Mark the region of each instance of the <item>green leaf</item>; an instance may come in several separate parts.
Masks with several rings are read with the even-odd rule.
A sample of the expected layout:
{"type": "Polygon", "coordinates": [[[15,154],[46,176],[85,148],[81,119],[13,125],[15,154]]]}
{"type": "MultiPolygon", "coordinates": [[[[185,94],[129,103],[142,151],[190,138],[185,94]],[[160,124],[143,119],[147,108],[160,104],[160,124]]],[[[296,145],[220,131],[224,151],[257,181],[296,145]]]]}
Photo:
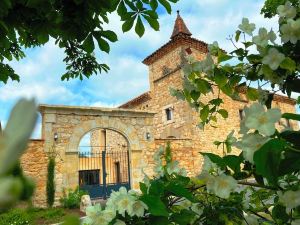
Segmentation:
{"type": "MultiPolygon", "coordinates": [[[[291,150],[287,150],[284,154],[285,158],[281,161],[279,169],[279,175],[281,176],[294,172],[299,172],[300,170],[300,153],[291,150]]],[[[298,149],[299,150],[300,150],[299,146],[298,149]]],[[[299,140],[298,141],[299,143],[299,140]]]]}
{"type": "Polygon", "coordinates": [[[107,41],[103,39],[101,33],[99,32],[94,32],[94,36],[98,43],[99,48],[103,51],[109,53],[110,51],[110,47],[107,41]]]}
{"type": "Polygon", "coordinates": [[[203,122],[205,122],[207,119],[209,115],[209,107],[210,106],[206,105],[200,110],[200,117],[203,122]]]}
{"type": "Polygon", "coordinates": [[[128,12],[127,14],[127,9],[124,2],[122,1],[121,1],[118,7],[117,12],[120,17],[121,17],[121,20],[124,20],[127,16],[128,12]]]}
{"type": "Polygon", "coordinates": [[[158,6],[158,4],[157,0],[150,0],[150,5],[152,9],[152,10],[156,10],[158,6]]]}
{"type": "Polygon", "coordinates": [[[280,205],[275,205],[273,209],[272,210],[272,217],[276,218],[276,223],[281,224],[287,224],[288,220],[289,220],[289,216],[286,212],[286,208],[284,206],[280,205]]]}
{"type": "Polygon", "coordinates": [[[102,36],[106,38],[107,39],[112,42],[116,42],[118,39],[117,35],[112,31],[108,30],[106,31],[101,31],[102,36]]]}
{"type": "Polygon", "coordinates": [[[151,182],[151,185],[149,189],[149,194],[156,195],[154,196],[159,196],[163,193],[164,189],[164,185],[162,181],[160,180],[155,180],[151,182]]]}
{"type": "Polygon", "coordinates": [[[148,16],[144,16],[144,17],[148,22],[151,27],[156,31],[159,31],[160,26],[157,19],[154,19],[148,16]]]}
{"type": "Polygon", "coordinates": [[[140,189],[143,194],[147,194],[148,187],[147,187],[145,183],[140,182],[139,185],[140,185],[140,189]]]}
{"type": "Polygon", "coordinates": [[[224,163],[223,158],[215,154],[211,153],[204,153],[200,152],[201,155],[206,156],[214,163],[218,165],[221,169],[225,169],[226,168],[226,164],[224,163]]]}
{"type": "Polygon", "coordinates": [[[190,94],[192,99],[196,102],[199,98],[200,97],[200,93],[194,90],[192,90],[190,94]]]}
{"type": "Polygon", "coordinates": [[[170,225],[169,222],[169,221],[167,217],[155,216],[151,216],[150,214],[149,218],[150,222],[149,224],[158,225],[170,225]]]}
{"type": "Polygon", "coordinates": [[[283,115],[282,113],[282,118],[289,119],[293,120],[300,121],[300,115],[298,114],[288,113],[284,113],[283,115]]]}
{"type": "Polygon", "coordinates": [[[166,0],[157,0],[159,1],[161,5],[163,5],[166,10],[168,13],[169,14],[171,14],[171,10],[172,11],[170,3],[166,0]]]}
{"type": "Polygon", "coordinates": [[[135,18],[133,17],[131,17],[131,18],[124,22],[122,26],[122,30],[124,33],[129,31],[133,26],[135,18]]]}
{"type": "Polygon", "coordinates": [[[94,44],[93,37],[91,34],[89,35],[88,36],[83,43],[83,45],[82,45],[84,49],[87,53],[91,53],[93,52],[95,47],[94,44]]]}
{"type": "Polygon", "coordinates": [[[282,140],[278,139],[271,139],[258,150],[254,153],[254,160],[256,167],[256,172],[266,178],[271,185],[277,185],[277,182],[280,171],[279,170],[279,166],[282,159],[281,160],[281,155],[283,151],[284,151],[286,146],[286,142],[282,140]]]}
{"type": "Polygon", "coordinates": [[[140,200],[145,203],[148,207],[149,212],[153,215],[156,216],[161,216],[168,217],[168,213],[169,214],[166,207],[159,197],[160,196],[154,195],[145,195],[141,196],[140,200]]]}
{"type": "Polygon", "coordinates": [[[223,162],[236,173],[240,172],[241,164],[243,162],[243,158],[240,154],[240,156],[232,155],[228,155],[223,157],[223,162]]]}
{"type": "Polygon", "coordinates": [[[166,187],[166,190],[172,193],[176,196],[179,197],[183,197],[191,201],[191,202],[195,202],[195,200],[191,192],[190,192],[183,186],[174,182],[169,183],[166,187]]]}
{"type": "Polygon", "coordinates": [[[228,118],[228,113],[225,109],[221,109],[217,112],[225,119],[228,118]]]}
{"type": "Polygon", "coordinates": [[[280,67],[287,70],[291,72],[294,72],[296,69],[296,65],[295,61],[290,58],[291,57],[287,57],[281,62],[280,67]]]}
{"type": "Polygon", "coordinates": [[[142,37],[145,31],[145,29],[142,21],[140,16],[138,16],[137,22],[135,28],[135,32],[140,36],[138,37],[142,37]]]}
{"type": "Polygon", "coordinates": [[[249,100],[254,101],[258,99],[259,98],[259,94],[257,89],[249,87],[248,89],[247,87],[247,91],[246,95],[249,100]]]}
{"type": "Polygon", "coordinates": [[[211,86],[208,81],[207,81],[203,79],[197,79],[196,82],[198,89],[202,94],[206,94],[210,92],[211,90],[211,86]]]}
{"type": "Polygon", "coordinates": [[[215,82],[220,88],[226,85],[228,79],[227,78],[223,73],[217,73],[214,78],[215,82]]]}
{"type": "Polygon", "coordinates": [[[227,55],[223,50],[219,49],[218,52],[218,63],[220,63],[226,61],[227,61],[233,58],[233,56],[227,55]]]}
{"type": "Polygon", "coordinates": [[[292,131],[288,130],[283,132],[280,134],[280,138],[281,137],[289,142],[295,146],[295,147],[300,149],[300,132],[298,131],[292,131]]]}
{"type": "Polygon", "coordinates": [[[237,29],[235,37],[235,41],[238,42],[240,37],[241,32],[242,31],[238,30],[237,29]]]}

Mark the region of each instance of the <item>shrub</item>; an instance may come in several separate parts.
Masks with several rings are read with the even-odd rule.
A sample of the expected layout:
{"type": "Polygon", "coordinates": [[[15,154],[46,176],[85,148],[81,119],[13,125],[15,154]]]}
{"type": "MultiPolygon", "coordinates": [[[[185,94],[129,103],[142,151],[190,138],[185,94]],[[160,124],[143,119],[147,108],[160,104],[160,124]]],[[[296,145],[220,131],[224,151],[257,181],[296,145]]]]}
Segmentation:
{"type": "Polygon", "coordinates": [[[60,200],[61,205],[65,208],[71,209],[75,208],[79,208],[80,207],[81,197],[88,193],[85,191],[81,190],[77,187],[74,191],[71,189],[67,190],[69,191],[64,190],[63,192],[63,196],[60,200]]]}
{"type": "Polygon", "coordinates": [[[47,183],[46,189],[47,193],[47,203],[49,207],[52,207],[54,202],[55,192],[54,174],[55,170],[55,158],[51,157],[49,160],[48,165],[47,183]]]}
{"type": "Polygon", "coordinates": [[[0,224],[7,225],[27,225],[31,224],[31,219],[29,215],[24,211],[20,209],[15,209],[6,213],[0,214],[0,224]]]}

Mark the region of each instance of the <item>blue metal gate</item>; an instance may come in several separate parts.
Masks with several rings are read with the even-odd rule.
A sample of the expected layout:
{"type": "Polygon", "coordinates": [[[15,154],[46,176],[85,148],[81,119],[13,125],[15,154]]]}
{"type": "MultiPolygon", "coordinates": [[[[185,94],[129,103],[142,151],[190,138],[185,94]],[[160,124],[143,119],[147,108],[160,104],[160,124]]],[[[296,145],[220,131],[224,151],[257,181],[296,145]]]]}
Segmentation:
{"type": "Polygon", "coordinates": [[[79,152],[79,185],[80,189],[87,191],[92,199],[99,198],[105,198],[110,195],[113,190],[116,191],[123,186],[130,190],[130,175],[129,156],[129,152],[122,150],[117,151],[109,150],[110,151],[94,152],[96,151],[84,152],[79,152]]]}

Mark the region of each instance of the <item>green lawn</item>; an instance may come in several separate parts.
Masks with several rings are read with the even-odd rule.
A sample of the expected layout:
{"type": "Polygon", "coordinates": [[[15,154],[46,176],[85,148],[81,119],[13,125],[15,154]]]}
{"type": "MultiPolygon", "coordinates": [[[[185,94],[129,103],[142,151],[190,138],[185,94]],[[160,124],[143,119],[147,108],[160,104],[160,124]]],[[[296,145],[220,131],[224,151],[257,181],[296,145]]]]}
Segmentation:
{"type": "Polygon", "coordinates": [[[51,208],[47,209],[33,208],[29,208],[27,209],[13,209],[5,213],[0,214],[0,225],[36,225],[34,224],[40,225],[44,224],[46,225],[56,223],[63,221],[65,217],[69,215],[73,215],[82,216],[82,213],[79,212],[79,209],[72,209],[74,210],[59,208],[51,208]]]}

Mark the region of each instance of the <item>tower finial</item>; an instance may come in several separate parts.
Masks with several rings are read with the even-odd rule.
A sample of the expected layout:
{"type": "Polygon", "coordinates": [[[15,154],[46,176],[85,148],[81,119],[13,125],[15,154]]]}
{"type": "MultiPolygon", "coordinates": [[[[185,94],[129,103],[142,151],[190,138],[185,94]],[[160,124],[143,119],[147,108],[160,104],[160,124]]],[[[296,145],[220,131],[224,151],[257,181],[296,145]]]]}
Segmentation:
{"type": "Polygon", "coordinates": [[[189,36],[193,35],[191,33],[185,24],[183,20],[180,15],[180,11],[178,9],[177,11],[177,16],[174,27],[173,32],[171,36],[171,39],[175,38],[174,37],[179,35],[180,34],[187,35],[185,36],[189,36]]]}

